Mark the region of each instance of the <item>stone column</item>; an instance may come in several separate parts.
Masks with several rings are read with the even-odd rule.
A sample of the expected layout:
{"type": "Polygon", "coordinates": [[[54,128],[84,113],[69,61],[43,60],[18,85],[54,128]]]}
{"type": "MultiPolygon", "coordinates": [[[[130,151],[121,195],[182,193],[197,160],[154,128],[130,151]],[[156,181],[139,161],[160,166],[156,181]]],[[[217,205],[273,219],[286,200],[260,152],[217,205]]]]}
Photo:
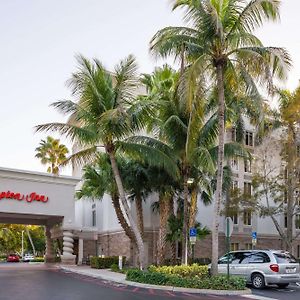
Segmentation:
{"type": "Polygon", "coordinates": [[[64,230],[63,233],[63,255],[61,256],[61,260],[63,264],[71,264],[75,265],[75,261],[76,257],[73,253],[74,244],[73,233],[67,230],[64,230]]]}
{"type": "Polygon", "coordinates": [[[82,238],[79,238],[78,247],[78,265],[81,265],[83,260],[83,244],[84,242],[82,238]]]}
{"type": "Polygon", "coordinates": [[[45,229],[46,245],[45,262],[48,263],[54,263],[55,261],[55,255],[52,242],[51,235],[51,231],[50,233],[51,228],[50,226],[46,226],[45,229]]]}

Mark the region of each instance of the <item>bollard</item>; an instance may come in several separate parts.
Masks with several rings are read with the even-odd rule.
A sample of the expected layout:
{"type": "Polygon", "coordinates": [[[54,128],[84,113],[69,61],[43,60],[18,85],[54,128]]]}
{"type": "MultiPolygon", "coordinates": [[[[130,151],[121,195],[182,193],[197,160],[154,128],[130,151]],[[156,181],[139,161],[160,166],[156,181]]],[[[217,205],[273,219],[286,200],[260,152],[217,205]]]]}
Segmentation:
{"type": "Polygon", "coordinates": [[[123,265],[122,267],[123,260],[122,256],[119,256],[119,262],[118,267],[119,265],[119,270],[122,270],[123,265]]]}

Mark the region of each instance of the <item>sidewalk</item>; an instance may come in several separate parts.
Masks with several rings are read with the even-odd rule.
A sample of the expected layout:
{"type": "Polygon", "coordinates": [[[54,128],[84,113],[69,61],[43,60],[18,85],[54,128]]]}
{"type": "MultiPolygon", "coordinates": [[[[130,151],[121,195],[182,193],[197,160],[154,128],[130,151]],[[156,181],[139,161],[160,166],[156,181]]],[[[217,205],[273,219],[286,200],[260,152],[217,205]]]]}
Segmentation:
{"type": "Polygon", "coordinates": [[[167,286],[162,286],[146,284],[138,283],[125,280],[126,275],[111,271],[107,269],[93,269],[88,266],[66,266],[60,265],[59,268],[65,271],[87,276],[115,282],[131,286],[160,290],[166,290],[176,292],[181,292],[199,294],[225,295],[250,295],[252,290],[248,289],[241,291],[216,290],[204,289],[196,289],[186,288],[167,286]]]}

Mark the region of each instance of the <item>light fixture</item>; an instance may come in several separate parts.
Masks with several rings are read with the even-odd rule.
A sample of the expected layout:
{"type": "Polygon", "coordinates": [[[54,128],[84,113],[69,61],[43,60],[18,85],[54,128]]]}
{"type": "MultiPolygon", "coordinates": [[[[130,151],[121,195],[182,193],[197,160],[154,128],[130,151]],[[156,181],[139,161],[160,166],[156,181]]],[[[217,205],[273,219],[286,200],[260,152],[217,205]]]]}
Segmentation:
{"type": "Polygon", "coordinates": [[[188,178],[187,183],[189,184],[193,184],[194,182],[194,178],[188,178]]]}

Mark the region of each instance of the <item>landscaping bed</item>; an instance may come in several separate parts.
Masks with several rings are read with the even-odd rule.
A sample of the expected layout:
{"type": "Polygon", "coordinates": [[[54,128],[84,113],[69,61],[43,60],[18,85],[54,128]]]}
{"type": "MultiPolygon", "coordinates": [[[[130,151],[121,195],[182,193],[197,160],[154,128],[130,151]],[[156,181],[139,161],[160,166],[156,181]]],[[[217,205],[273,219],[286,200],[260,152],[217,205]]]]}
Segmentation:
{"type": "Polygon", "coordinates": [[[150,266],[148,271],[132,270],[128,270],[126,274],[126,280],[141,283],[164,286],[168,286],[188,288],[202,289],[225,290],[244,290],[246,287],[246,282],[244,278],[232,276],[228,279],[227,276],[222,275],[214,276],[209,276],[207,266],[201,266],[194,264],[190,266],[164,266],[160,267],[150,266]]]}

